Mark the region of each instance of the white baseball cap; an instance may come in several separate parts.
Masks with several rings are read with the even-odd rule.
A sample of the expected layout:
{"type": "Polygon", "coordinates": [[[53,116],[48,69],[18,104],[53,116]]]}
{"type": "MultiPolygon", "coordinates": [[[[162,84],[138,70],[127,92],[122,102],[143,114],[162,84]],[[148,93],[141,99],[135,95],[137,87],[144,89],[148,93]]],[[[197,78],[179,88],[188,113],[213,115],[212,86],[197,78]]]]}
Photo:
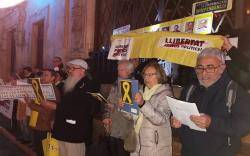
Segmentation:
{"type": "Polygon", "coordinates": [[[88,66],[87,62],[81,59],[75,59],[73,60],[68,62],[67,64],[77,65],[87,70],[88,68],[88,66]]]}

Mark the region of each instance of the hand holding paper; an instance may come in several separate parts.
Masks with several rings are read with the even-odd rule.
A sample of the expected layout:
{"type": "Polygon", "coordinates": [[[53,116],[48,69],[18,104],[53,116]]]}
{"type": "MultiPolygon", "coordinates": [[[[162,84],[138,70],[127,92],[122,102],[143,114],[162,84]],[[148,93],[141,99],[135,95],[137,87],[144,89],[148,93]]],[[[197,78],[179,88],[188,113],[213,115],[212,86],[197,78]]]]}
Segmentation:
{"type": "Polygon", "coordinates": [[[108,103],[107,99],[100,93],[88,92],[86,92],[96,98],[100,101],[107,103],[108,103]]]}
{"type": "Polygon", "coordinates": [[[183,124],[189,126],[189,128],[200,131],[206,131],[206,129],[202,127],[202,128],[196,125],[190,118],[191,115],[194,115],[196,120],[197,118],[195,117],[200,116],[200,115],[197,108],[195,103],[191,103],[183,101],[177,100],[173,98],[166,96],[167,100],[174,117],[178,120],[183,124]]]}
{"type": "Polygon", "coordinates": [[[205,114],[200,114],[199,116],[191,115],[190,117],[191,121],[193,121],[198,127],[203,128],[204,128],[204,129],[209,127],[211,123],[211,117],[209,115],[205,114]]]}

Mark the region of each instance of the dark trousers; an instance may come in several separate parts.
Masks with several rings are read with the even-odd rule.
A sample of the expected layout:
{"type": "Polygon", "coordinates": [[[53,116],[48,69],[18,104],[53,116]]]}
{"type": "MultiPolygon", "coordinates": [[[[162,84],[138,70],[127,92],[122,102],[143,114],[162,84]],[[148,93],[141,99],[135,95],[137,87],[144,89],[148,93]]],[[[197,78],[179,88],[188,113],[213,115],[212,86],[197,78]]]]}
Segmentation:
{"type": "Polygon", "coordinates": [[[118,138],[110,137],[109,142],[109,146],[111,154],[110,156],[129,156],[129,152],[125,151],[124,148],[124,142],[123,140],[118,138]]]}
{"type": "Polygon", "coordinates": [[[12,122],[11,128],[11,132],[16,136],[18,135],[20,130],[19,129],[18,125],[17,116],[16,117],[17,113],[18,101],[16,100],[14,100],[13,105],[12,119],[11,123],[12,122]]]}
{"type": "Polygon", "coordinates": [[[42,144],[42,140],[46,138],[47,138],[47,133],[48,132],[44,131],[33,130],[34,140],[35,151],[37,155],[38,156],[44,156],[42,144]]]}

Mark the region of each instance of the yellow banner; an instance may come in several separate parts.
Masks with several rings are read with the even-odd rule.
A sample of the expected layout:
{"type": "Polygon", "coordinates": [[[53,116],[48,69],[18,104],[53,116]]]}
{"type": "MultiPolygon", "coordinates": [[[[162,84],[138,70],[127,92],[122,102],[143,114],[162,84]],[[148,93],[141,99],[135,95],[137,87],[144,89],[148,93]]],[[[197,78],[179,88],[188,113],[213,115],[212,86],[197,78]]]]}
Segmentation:
{"type": "Polygon", "coordinates": [[[153,25],[138,29],[133,30],[128,33],[144,33],[160,31],[161,31],[182,32],[200,34],[210,34],[211,32],[212,25],[213,19],[213,13],[207,13],[203,14],[193,16],[190,16],[183,18],[165,22],[153,25]]]}
{"type": "MultiPolygon", "coordinates": [[[[212,35],[204,35],[187,33],[173,32],[152,32],[150,33],[130,33],[112,36],[112,44],[114,43],[118,44],[118,42],[113,42],[116,40],[120,40],[124,38],[133,40],[131,44],[133,45],[126,45],[126,47],[131,46],[130,50],[125,50],[119,49],[123,52],[130,53],[129,58],[159,58],[171,62],[188,66],[194,67],[196,64],[196,59],[199,52],[205,48],[212,47],[221,48],[223,41],[220,36],[212,35]]],[[[124,47],[124,45],[111,45],[117,47],[124,47]]],[[[111,50],[109,55],[113,55],[111,50]]],[[[125,54],[120,53],[124,56],[125,54]]]]}

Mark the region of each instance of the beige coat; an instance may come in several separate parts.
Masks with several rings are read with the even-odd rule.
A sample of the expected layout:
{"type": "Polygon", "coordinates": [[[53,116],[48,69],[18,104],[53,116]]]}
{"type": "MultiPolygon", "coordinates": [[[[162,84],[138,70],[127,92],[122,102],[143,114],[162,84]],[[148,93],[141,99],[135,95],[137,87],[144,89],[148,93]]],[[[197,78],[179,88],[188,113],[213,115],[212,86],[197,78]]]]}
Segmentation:
{"type": "Polygon", "coordinates": [[[170,124],[170,113],[171,115],[170,109],[165,96],[173,96],[172,90],[170,86],[168,85],[161,85],[163,86],[159,87],[150,99],[150,100],[146,101],[142,108],[140,110],[143,115],[144,115],[142,123],[137,140],[137,147],[136,152],[135,152],[130,155],[135,156],[172,156],[172,136],[170,124]]]}
{"type": "Polygon", "coordinates": [[[103,115],[103,118],[111,118],[112,120],[112,125],[110,133],[111,133],[110,136],[117,138],[124,139],[124,137],[128,135],[129,131],[128,130],[133,126],[133,122],[131,119],[131,121],[125,118],[127,117],[124,117],[122,112],[118,110],[118,102],[121,97],[121,93],[119,91],[118,82],[115,82],[113,86],[112,87],[107,100],[108,100],[109,103],[106,103],[105,106],[105,111],[103,115]]]}

